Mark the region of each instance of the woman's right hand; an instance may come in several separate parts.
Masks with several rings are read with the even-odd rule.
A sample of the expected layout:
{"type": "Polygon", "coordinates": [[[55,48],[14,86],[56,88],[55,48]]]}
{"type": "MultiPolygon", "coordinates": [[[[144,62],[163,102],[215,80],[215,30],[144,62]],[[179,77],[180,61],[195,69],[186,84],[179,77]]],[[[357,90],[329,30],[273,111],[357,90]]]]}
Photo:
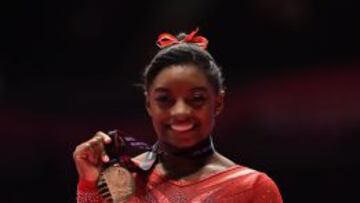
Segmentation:
{"type": "Polygon", "coordinates": [[[99,177],[101,169],[101,166],[105,163],[109,161],[109,158],[105,151],[104,145],[110,143],[111,139],[108,135],[103,132],[99,131],[94,136],[94,137],[89,140],[78,145],[73,153],[73,157],[80,180],[83,180],[93,182],[97,181],[99,177]]]}

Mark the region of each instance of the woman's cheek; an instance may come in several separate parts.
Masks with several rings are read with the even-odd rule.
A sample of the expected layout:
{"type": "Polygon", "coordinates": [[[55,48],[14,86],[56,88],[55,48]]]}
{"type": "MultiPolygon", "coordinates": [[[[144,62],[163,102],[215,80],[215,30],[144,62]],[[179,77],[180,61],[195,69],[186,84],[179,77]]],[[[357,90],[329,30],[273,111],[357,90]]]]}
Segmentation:
{"type": "Polygon", "coordinates": [[[161,134],[165,132],[166,128],[166,117],[163,112],[158,110],[159,111],[155,111],[152,118],[153,122],[153,124],[157,132],[157,133],[161,133],[161,134]]]}

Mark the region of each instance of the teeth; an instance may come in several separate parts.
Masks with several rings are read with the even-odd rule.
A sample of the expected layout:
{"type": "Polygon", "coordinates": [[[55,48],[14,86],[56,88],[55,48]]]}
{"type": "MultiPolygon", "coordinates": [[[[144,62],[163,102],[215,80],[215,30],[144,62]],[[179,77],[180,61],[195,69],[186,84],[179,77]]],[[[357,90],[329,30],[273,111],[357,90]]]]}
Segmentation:
{"type": "Polygon", "coordinates": [[[173,124],[171,125],[171,129],[177,131],[182,132],[187,131],[193,128],[193,123],[189,123],[187,124],[173,124]]]}

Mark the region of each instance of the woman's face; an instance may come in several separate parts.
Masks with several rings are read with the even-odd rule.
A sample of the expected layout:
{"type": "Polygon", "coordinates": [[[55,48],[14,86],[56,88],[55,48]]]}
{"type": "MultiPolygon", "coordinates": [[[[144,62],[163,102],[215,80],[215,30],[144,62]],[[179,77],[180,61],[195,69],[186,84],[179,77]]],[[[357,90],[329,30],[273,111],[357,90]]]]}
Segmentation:
{"type": "Polygon", "coordinates": [[[209,136],[214,126],[215,116],[219,114],[222,109],[224,93],[217,93],[212,86],[203,72],[193,64],[183,64],[181,65],[174,65],[164,68],[156,77],[146,93],[146,105],[148,112],[152,119],[153,125],[159,140],[178,148],[185,148],[195,145],[209,136]]]}

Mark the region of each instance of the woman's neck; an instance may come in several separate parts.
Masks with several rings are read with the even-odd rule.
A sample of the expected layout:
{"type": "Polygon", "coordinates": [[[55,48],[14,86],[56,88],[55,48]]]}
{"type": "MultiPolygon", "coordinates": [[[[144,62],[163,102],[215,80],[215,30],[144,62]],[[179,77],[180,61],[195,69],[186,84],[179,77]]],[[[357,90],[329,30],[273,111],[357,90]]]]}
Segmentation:
{"type": "Polygon", "coordinates": [[[199,143],[194,146],[184,149],[179,149],[165,143],[159,142],[158,152],[158,156],[159,160],[158,168],[169,177],[175,179],[181,178],[194,173],[202,168],[214,157],[215,151],[212,141],[211,136],[205,140],[199,143]]]}
{"type": "Polygon", "coordinates": [[[210,155],[215,152],[211,136],[206,138],[193,146],[185,148],[179,148],[167,143],[160,141],[156,144],[155,149],[157,153],[161,156],[168,156],[171,158],[176,158],[174,157],[183,158],[191,158],[196,159],[206,157],[210,155]]]}

